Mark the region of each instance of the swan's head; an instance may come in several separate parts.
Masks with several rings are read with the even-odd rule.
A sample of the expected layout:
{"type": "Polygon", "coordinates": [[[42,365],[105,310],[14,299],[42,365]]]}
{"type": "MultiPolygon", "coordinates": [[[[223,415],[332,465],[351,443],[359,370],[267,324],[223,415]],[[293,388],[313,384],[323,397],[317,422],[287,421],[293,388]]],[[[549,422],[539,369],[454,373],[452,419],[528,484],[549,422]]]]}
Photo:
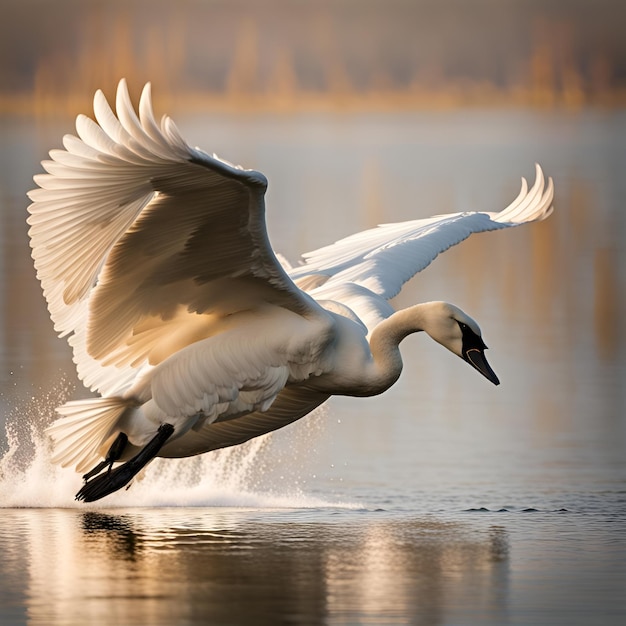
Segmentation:
{"type": "Polygon", "coordinates": [[[456,306],[443,302],[428,303],[428,322],[423,329],[436,341],[467,362],[495,385],[499,385],[499,379],[487,362],[484,352],[487,348],[482,338],[480,328],[475,321],[456,306]]]}

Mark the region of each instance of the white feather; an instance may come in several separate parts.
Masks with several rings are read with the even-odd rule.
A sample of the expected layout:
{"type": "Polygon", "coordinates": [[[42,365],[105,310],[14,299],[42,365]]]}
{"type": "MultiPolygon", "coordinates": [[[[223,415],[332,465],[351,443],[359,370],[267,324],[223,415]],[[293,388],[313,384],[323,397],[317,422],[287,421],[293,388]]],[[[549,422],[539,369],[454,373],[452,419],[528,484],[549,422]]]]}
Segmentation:
{"type": "Polygon", "coordinates": [[[101,454],[100,448],[109,437],[112,430],[126,409],[130,406],[129,402],[119,397],[107,398],[103,397],[69,402],[56,409],[63,416],[46,430],[56,445],[52,461],[63,466],[75,465],[78,472],[84,471],[97,462],[101,454]]]}
{"type": "MultiPolygon", "coordinates": [[[[76,121],[77,136],[65,135],[62,150],[52,150],[43,165],[46,173],[34,177],[38,188],[30,192],[29,222],[34,261],[57,333],[69,339],[80,379],[106,397],[64,404],[58,411],[63,416],[48,430],[56,444],[55,461],[84,470],[99,457],[115,435],[124,431],[132,442],[123,459],[156,436],[162,423],[174,425],[174,433],[158,453],[164,456],[184,456],[238,443],[283,426],[307,414],[332,394],[373,395],[395,383],[402,366],[397,345],[406,334],[422,329],[453,352],[462,356],[461,326],[480,334],[478,324],[456,307],[443,303],[424,303],[396,313],[387,301],[398,293],[404,283],[447,248],[478,232],[544,219],[550,213],[554,187],[537,165],[537,178],[530,191],[524,179],[519,196],[500,213],[466,212],[385,225],[359,233],[304,255],[304,264],[294,268],[269,247],[264,214],[265,176],[190,147],[167,115],[158,124],[154,115],[149,84],[142,91],[138,114],[133,108],[126,83],[119,82],[114,112],[100,90],[94,96],[95,121],[81,114],[76,121]]],[[[497,384],[494,372],[480,370],[497,384]]]]}
{"type": "MultiPolygon", "coordinates": [[[[377,299],[388,300],[396,296],[406,281],[425,268],[442,252],[462,241],[474,233],[515,226],[525,223],[543,220],[551,214],[554,189],[551,178],[546,187],[541,167],[536,164],[536,182],[529,191],[526,180],[522,179],[521,191],[515,200],[501,212],[467,212],[443,215],[399,223],[385,224],[347,237],[332,244],[303,255],[304,264],[289,270],[289,276],[315,298],[338,299],[353,307],[361,318],[368,317],[368,309],[384,307],[377,299]],[[324,276],[321,287],[314,283],[310,289],[306,289],[306,278],[324,276]],[[348,285],[358,286],[370,293],[364,300],[364,291],[346,293],[348,285]]],[[[375,314],[368,325],[371,330],[380,319],[375,314]]]]}

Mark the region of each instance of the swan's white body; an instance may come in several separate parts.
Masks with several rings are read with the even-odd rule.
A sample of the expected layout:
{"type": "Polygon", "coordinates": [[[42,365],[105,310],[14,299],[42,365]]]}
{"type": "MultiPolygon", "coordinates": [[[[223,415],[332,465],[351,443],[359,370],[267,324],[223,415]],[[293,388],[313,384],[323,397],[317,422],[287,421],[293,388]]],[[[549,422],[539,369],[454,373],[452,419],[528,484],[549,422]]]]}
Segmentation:
{"type": "Polygon", "coordinates": [[[519,197],[501,213],[460,213],[381,226],[358,234],[304,256],[304,264],[294,268],[279,262],[269,244],[264,219],[265,176],[257,172],[242,169],[187,145],[169,117],[156,124],[152,111],[149,85],[144,88],[137,117],[123,80],[118,87],[115,115],[100,91],[95,96],[94,109],[97,123],[82,115],[77,118],[78,137],[64,137],[65,150],[54,150],[43,164],[48,173],[34,177],[39,188],[30,192],[30,234],[35,264],[56,330],[69,339],[80,379],[103,397],[68,403],[57,409],[62,416],[49,430],[56,444],[55,460],[83,471],[102,456],[118,432],[126,432],[131,443],[121,459],[147,443],[164,422],[174,425],[174,434],[160,450],[159,456],[188,456],[240,443],[300,419],[333,394],[364,396],[382,392],[398,379],[402,365],[397,344],[409,333],[422,330],[464,359],[462,328],[480,338],[478,325],[456,307],[443,303],[426,303],[395,313],[388,302],[408,279],[428,265],[441,252],[474,233],[543,219],[550,213],[553,194],[552,180],[546,185],[539,165],[535,185],[529,190],[524,179],[519,197]]]}

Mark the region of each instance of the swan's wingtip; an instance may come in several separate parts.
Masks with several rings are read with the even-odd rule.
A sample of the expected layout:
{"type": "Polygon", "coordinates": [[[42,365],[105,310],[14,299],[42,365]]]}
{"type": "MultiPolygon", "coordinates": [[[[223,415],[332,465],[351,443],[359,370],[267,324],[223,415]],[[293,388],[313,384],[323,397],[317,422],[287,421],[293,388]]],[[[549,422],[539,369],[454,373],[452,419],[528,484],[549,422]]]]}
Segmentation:
{"type": "Polygon", "coordinates": [[[151,81],[147,81],[144,85],[142,89],[142,95],[143,97],[144,93],[146,98],[151,99],[152,93],[152,85],[151,81]]]}
{"type": "Polygon", "coordinates": [[[539,163],[535,161],[535,181],[530,188],[525,177],[521,178],[522,183],[520,192],[515,200],[508,206],[495,216],[495,221],[512,225],[544,220],[553,212],[552,202],[554,194],[554,184],[551,176],[546,180],[542,167],[539,163]]]}

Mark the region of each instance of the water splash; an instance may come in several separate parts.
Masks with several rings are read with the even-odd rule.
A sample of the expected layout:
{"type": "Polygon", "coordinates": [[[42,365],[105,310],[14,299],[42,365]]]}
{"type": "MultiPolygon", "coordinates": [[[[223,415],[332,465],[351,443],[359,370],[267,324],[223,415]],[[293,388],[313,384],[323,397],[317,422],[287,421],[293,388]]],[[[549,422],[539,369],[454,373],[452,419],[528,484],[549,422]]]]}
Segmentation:
{"type": "Polygon", "coordinates": [[[243,445],[185,459],[155,459],[127,490],[119,491],[98,502],[87,504],[75,502],[74,495],[82,485],[82,477],[71,468],[62,468],[51,463],[52,444],[42,431],[54,418],[54,408],[67,400],[72,391],[72,385],[63,379],[51,389],[15,406],[6,413],[6,450],[0,459],[0,508],[112,508],[181,506],[192,507],[315,508],[327,507],[354,508],[355,504],[333,502],[306,494],[301,485],[306,483],[300,450],[305,445],[310,455],[311,438],[323,430],[325,408],[306,418],[306,423],[291,427],[288,446],[277,445],[272,434],[254,439],[243,445]],[[283,469],[279,477],[276,467],[283,469]]]}

